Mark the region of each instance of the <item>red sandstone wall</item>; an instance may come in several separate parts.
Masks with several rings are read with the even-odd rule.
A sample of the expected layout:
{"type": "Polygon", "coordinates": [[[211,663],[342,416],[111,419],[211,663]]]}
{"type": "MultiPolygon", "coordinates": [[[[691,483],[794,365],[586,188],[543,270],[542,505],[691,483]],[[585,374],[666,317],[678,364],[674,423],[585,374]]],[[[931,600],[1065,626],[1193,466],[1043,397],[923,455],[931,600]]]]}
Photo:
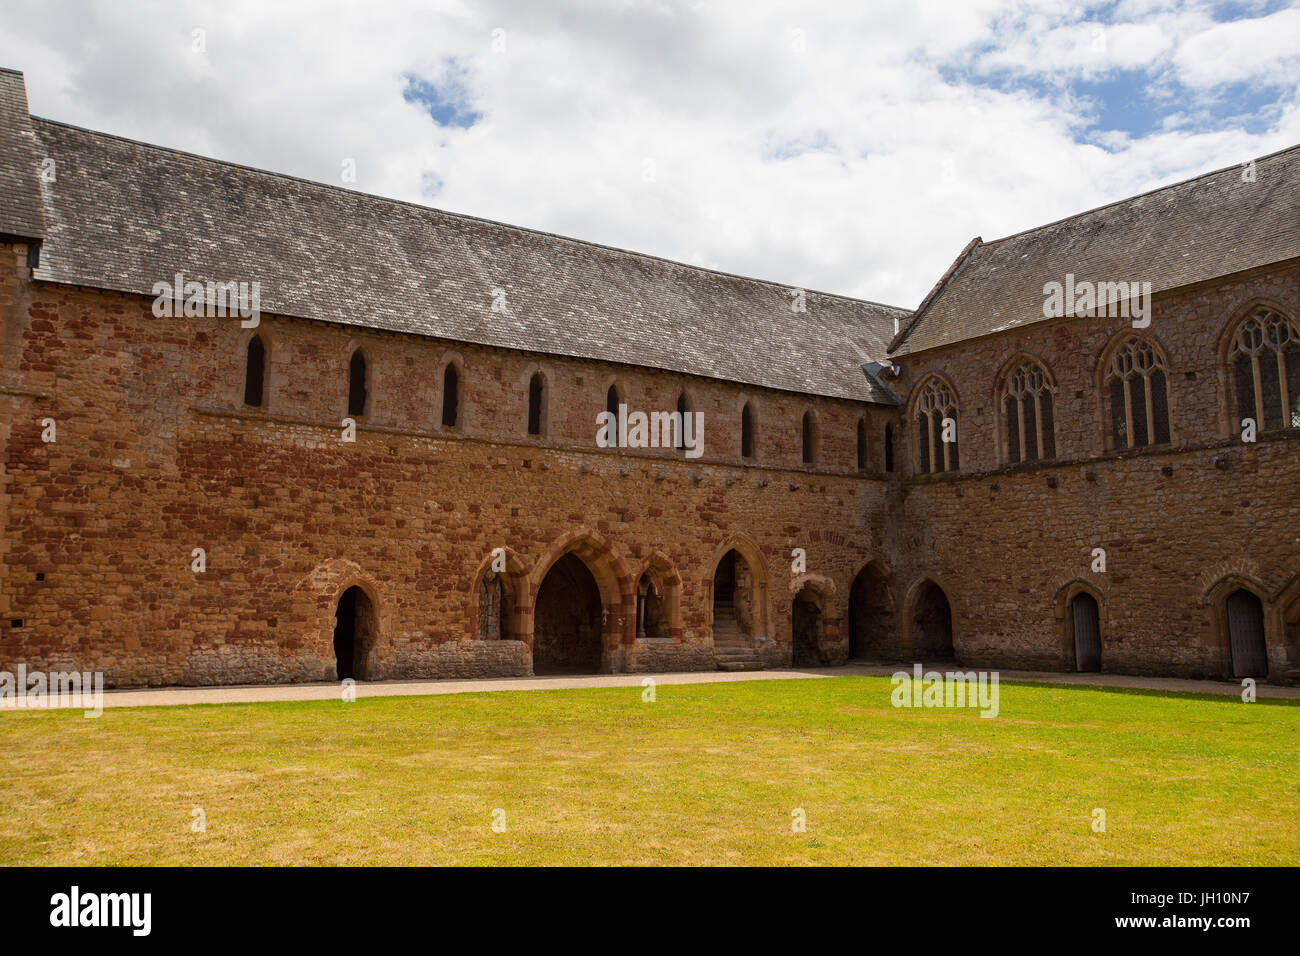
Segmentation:
{"type": "MultiPolygon", "coordinates": [[[[955,647],[962,660],[989,665],[1073,669],[1064,627],[1065,594],[1070,582],[1084,582],[1101,597],[1103,669],[1130,673],[1223,676],[1230,674],[1230,658],[1214,585],[1231,580],[1255,590],[1265,602],[1271,676],[1294,680],[1300,673],[1300,496],[1300,436],[1293,432],[1243,445],[1219,357],[1221,337],[1229,322],[1260,298],[1300,314],[1300,267],[1293,264],[1157,298],[1149,333],[1164,349],[1170,364],[1171,449],[1103,454],[1103,421],[1096,369],[1106,345],[1129,324],[1125,319],[1068,320],[1036,326],[909,358],[898,388],[905,395],[931,371],[947,376],[960,397],[961,477],[914,477],[903,487],[888,553],[898,559],[897,596],[905,608],[915,585],[928,574],[941,584],[953,605],[955,647]],[[997,442],[996,372],[1018,351],[1038,357],[1056,378],[1056,441],[1060,464],[1004,469],[997,442]],[[1107,549],[1107,573],[1089,570],[1095,546],[1107,549]]],[[[914,427],[907,428],[899,467],[915,469],[914,427]]],[[[907,613],[897,650],[906,653],[907,613]]]]}
{"type": "Polygon", "coordinates": [[[262,321],[272,353],[267,410],[246,412],[241,403],[246,332],[235,320],[155,319],[145,298],[36,283],[22,319],[20,377],[26,395],[5,395],[13,422],[4,446],[7,560],[0,592],[8,608],[0,635],[0,667],[103,669],[110,685],[333,679],[333,601],[348,584],[362,583],[377,600],[381,631],[374,676],[460,676],[527,673],[528,655],[524,642],[475,640],[477,580],[493,547],[508,548],[523,630],[531,628],[531,600],[542,573],[565,547],[577,547],[600,581],[607,610],[608,668],[633,670],[715,667],[708,632],[712,568],[731,537],[753,540],[765,563],[768,629],[759,652],[771,664],[789,660],[792,547],[807,548],[812,585],[826,590],[828,653],[843,659],[848,583],[872,555],[884,483],[856,476],[856,422],[865,412],[878,436],[889,410],[701,380],[686,382],[692,408],[706,413],[705,458],[687,463],[667,452],[619,452],[594,448],[595,419],[612,379],[633,409],[675,409],[680,376],[579,361],[547,359],[282,319],[262,321]],[[631,631],[634,581],[652,561],[678,584],[679,615],[671,638],[637,641],[631,631]],[[369,357],[371,401],[353,445],[340,442],[349,354],[360,343],[369,357]],[[463,424],[451,433],[438,427],[442,365],[451,350],[464,362],[463,424]],[[526,437],[527,379],[540,364],[550,381],[548,435],[526,437]],[[799,419],[807,406],[817,410],[825,465],[800,466],[799,419]],[[747,397],[758,407],[758,467],[739,460],[739,408],[747,397]],[[57,442],[42,444],[39,421],[48,415],[58,421],[57,442]],[[206,549],[207,572],[190,571],[193,548],[206,549]]]}
{"type": "Polygon", "coordinates": [[[249,334],[237,321],[154,319],[148,299],[25,282],[22,249],[7,247],[0,294],[4,354],[0,367],[0,518],[0,668],[103,668],[111,685],[332,679],[333,601],[348,584],[361,583],[377,600],[381,634],[375,677],[526,674],[533,597],[545,569],[569,547],[586,560],[603,592],[607,669],[712,668],[710,575],[726,546],[741,541],[765,570],[766,610],[757,652],[770,666],[789,662],[791,597],[805,583],[824,595],[826,656],[841,661],[847,650],[846,606],[853,575],[873,560],[886,579],[881,653],[904,660],[910,655],[912,595],[926,576],[940,582],[952,603],[957,654],[969,665],[1070,668],[1063,614],[1070,587],[1090,586],[1102,600],[1103,668],[1123,672],[1225,676],[1228,652],[1219,614],[1225,580],[1255,588],[1268,605],[1270,654],[1277,680],[1300,666],[1300,509],[1295,494],[1300,444],[1293,435],[1242,446],[1231,426],[1218,359],[1223,324],[1259,296],[1292,308],[1300,302],[1300,268],[1273,269],[1158,299],[1150,331],[1170,357],[1172,449],[1104,455],[1095,364],[1123,320],[1053,322],[909,359],[894,389],[903,396],[932,369],[950,378],[961,400],[962,476],[912,476],[911,428],[897,428],[898,477],[883,477],[880,437],[895,411],[573,359],[553,359],[267,317],[261,329],[272,351],[266,410],[242,408],[243,351],[249,334]],[[1028,468],[1002,468],[994,417],[997,371],[1019,350],[1037,356],[1056,377],[1058,463],[1028,468]],[[665,452],[619,452],[594,448],[595,417],[612,381],[632,408],[671,410],[684,383],[693,409],[706,413],[706,455],[694,463],[665,452]],[[516,640],[475,640],[477,581],[494,546],[508,548],[516,640]],[[636,640],[632,630],[635,579],[651,565],[676,589],[670,638],[636,640]],[[369,358],[371,400],[354,445],[339,442],[350,352],[360,344],[369,358]],[[443,366],[450,356],[463,363],[462,423],[452,432],[438,427],[443,366]],[[538,367],[549,379],[548,433],[526,436],[527,382],[538,367]],[[749,399],[758,411],[758,465],[739,460],[739,408],[749,399]],[[800,415],[809,407],[819,415],[822,457],[811,469],[800,464],[800,415]],[[869,418],[871,475],[855,474],[857,418],[869,418]],[[808,549],[808,574],[792,576],[791,548],[808,549]],[[1089,571],[1092,547],[1107,548],[1107,574],[1089,571]],[[42,444],[40,421],[57,419],[58,442],[42,444]],[[192,548],[207,549],[207,572],[190,572],[192,548]]]}

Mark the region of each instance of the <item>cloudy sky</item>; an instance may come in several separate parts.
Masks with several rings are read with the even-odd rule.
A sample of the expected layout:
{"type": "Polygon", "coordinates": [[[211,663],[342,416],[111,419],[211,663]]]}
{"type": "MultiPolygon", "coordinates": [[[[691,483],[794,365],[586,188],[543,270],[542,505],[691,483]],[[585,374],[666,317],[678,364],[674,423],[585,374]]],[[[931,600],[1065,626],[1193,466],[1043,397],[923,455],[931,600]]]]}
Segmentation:
{"type": "Polygon", "coordinates": [[[789,284],[913,307],[972,236],[991,239],[1300,142],[1300,1],[1063,3],[1034,0],[876,0],[806,3],[603,0],[599,2],[395,2],[272,4],[262,1],[81,3],[0,0],[0,64],[24,71],[35,115],[262,168],[789,284]]]}

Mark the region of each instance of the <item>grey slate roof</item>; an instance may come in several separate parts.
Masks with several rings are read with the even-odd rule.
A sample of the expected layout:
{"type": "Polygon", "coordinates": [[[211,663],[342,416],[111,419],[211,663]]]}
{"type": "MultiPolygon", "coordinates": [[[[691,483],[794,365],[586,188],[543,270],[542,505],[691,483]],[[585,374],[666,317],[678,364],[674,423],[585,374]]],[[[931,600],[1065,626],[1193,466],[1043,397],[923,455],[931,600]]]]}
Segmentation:
{"type": "Polygon", "coordinates": [[[1229,167],[986,244],[977,242],[959,257],[947,284],[930,295],[893,344],[895,355],[913,353],[1045,320],[1043,288],[1049,282],[1065,283],[1069,272],[1077,281],[1151,281],[1153,294],[1300,256],[1300,145],[1254,160],[1254,182],[1242,181],[1243,166],[1229,167]]]}
{"type": "Polygon", "coordinates": [[[0,235],[41,240],[45,233],[39,182],[39,159],[29,118],[26,92],[22,74],[0,68],[0,235]]]}
{"type": "Polygon", "coordinates": [[[892,397],[862,372],[863,363],[884,358],[896,323],[911,315],[908,310],[827,294],[807,292],[805,313],[792,313],[788,287],[296,179],[32,118],[40,148],[58,161],[58,181],[43,188],[49,234],[36,278],[150,295],[153,285],[183,271],[188,281],[259,281],[262,312],[549,354],[611,361],[817,395],[890,403],[892,397]],[[505,289],[508,315],[490,311],[496,288],[505,289]]]}

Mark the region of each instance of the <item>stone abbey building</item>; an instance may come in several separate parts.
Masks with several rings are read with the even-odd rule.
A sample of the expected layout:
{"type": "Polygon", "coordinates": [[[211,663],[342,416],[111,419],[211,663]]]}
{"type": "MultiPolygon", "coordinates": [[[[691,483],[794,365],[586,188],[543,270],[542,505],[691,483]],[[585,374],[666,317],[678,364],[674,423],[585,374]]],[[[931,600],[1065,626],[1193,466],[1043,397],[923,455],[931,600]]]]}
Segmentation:
{"type": "Polygon", "coordinates": [[[959,660],[963,665],[1297,681],[1300,659],[1300,146],[992,242],[972,241],[915,311],[796,289],[272,174],[31,117],[21,73],[0,75],[0,669],[102,670],[109,685],[198,684],[763,667],[869,661],[959,660]],[[597,443],[597,417],[611,411],[633,440],[617,448],[597,443]],[[256,283],[258,321],[221,308],[256,283]],[[637,412],[653,415],[661,442],[646,443],[637,412]],[[689,448],[675,423],[701,422],[689,448]]]}

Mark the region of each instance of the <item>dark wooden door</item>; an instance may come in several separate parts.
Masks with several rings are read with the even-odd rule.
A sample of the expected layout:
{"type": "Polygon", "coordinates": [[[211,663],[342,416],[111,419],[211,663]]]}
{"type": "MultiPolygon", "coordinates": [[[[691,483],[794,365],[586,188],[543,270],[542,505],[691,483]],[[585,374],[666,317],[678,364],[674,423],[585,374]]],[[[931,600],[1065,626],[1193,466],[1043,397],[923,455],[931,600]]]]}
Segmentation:
{"type": "Polygon", "coordinates": [[[1265,637],[1263,607],[1258,597],[1246,590],[1239,590],[1230,595],[1226,603],[1233,671],[1234,677],[1266,677],[1268,673],[1268,663],[1265,637]]]}
{"type": "Polygon", "coordinates": [[[1100,671],[1101,646],[1099,628],[1099,610],[1096,600],[1089,594],[1078,594],[1072,600],[1073,631],[1077,672],[1100,671]]]}

